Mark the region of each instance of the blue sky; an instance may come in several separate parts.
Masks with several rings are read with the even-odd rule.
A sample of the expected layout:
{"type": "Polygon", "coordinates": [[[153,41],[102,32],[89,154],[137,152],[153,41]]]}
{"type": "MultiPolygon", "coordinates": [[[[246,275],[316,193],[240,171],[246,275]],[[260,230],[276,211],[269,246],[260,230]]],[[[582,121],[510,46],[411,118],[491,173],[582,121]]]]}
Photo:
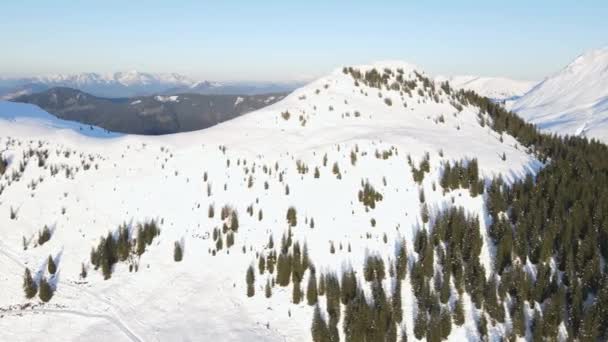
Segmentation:
{"type": "Polygon", "coordinates": [[[321,75],[341,65],[399,59],[414,63],[435,74],[473,74],[535,80],[557,71],[583,51],[608,45],[608,1],[547,1],[313,1],[126,1],[9,0],[0,2],[0,30],[2,34],[0,54],[0,75],[9,76],[77,72],[133,70],[156,72],[178,72],[200,79],[223,80],[284,80],[307,79],[321,75]]]}

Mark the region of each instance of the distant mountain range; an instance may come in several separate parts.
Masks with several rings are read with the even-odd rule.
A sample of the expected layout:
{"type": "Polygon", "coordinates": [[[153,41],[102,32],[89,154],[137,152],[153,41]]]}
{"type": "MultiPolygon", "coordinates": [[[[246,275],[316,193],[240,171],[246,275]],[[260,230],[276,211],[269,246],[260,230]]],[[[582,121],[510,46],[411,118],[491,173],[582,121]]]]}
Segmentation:
{"type": "Polygon", "coordinates": [[[0,79],[0,99],[6,100],[47,90],[56,87],[65,87],[77,89],[95,96],[117,98],[163,94],[174,95],[172,94],[186,93],[236,95],[254,95],[268,93],[276,93],[289,92],[302,85],[302,83],[244,82],[233,82],[221,83],[206,81],[196,81],[177,73],[159,74],[146,73],[135,71],[120,72],[104,75],[96,73],[86,73],[67,75],[42,76],[23,78],[8,78],[0,79]]]}
{"type": "Polygon", "coordinates": [[[187,94],[142,96],[127,98],[108,98],[98,97],[79,90],[65,87],[57,87],[38,93],[18,96],[11,101],[36,105],[61,119],[76,121],[80,123],[101,127],[114,132],[153,135],[199,130],[236,117],[245,113],[267,106],[284,98],[286,94],[282,93],[261,95],[205,95],[191,93],[187,94]]]}

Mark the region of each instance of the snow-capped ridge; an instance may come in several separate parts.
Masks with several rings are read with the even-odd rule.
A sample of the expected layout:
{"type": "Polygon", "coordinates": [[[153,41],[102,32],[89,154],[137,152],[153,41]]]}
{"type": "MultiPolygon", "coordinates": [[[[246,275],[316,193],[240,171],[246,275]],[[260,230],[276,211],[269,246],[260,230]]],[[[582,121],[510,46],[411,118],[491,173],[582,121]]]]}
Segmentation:
{"type": "Polygon", "coordinates": [[[510,108],[527,120],[538,125],[542,129],[561,134],[569,134],[584,135],[608,141],[608,111],[605,104],[608,99],[608,47],[592,50],[582,54],[558,72],[544,80],[522,97],[509,106],[510,108]]]}

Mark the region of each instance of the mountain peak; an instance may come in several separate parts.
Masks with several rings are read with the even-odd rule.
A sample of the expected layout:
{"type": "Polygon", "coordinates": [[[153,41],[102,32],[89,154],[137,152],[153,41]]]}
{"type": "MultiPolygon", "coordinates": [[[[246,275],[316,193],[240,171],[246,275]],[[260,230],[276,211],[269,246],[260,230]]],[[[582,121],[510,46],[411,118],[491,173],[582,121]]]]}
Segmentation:
{"type": "Polygon", "coordinates": [[[512,105],[513,110],[529,121],[536,124],[542,129],[561,134],[578,135],[584,135],[606,140],[608,136],[608,46],[600,49],[591,50],[579,56],[560,71],[544,80],[512,105]]]}

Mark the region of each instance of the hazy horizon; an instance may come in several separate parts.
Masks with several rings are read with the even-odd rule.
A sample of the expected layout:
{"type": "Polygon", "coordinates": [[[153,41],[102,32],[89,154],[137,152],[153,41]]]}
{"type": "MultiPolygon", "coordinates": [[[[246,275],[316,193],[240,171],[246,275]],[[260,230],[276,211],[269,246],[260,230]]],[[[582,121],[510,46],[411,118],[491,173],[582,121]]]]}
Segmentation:
{"type": "Polygon", "coordinates": [[[210,4],[204,1],[182,1],[177,7],[157,0],[142,3],[111,1],[100,3],[78,3],[62,0],[51,3],[32,0],[0,4],[0,11],[5,14],[0,27],[6,34],[0,61],[0,76],[13,77],[91,72],[105,74],[119,71],[136,70],[149,73],[179,73],[196,80],[289,82],[311,80],[343,65],[362,64],[380,60],[401,60],[417,64],[430,74],[495,76],[537,81],[557,71],[583,52],[608,45],[608,26],[602,24],[608,14],[608,3],[588,0],[585,6],[569,3],[515,1],[507,4],[497,4],[475,1],[460,3],[431,2],[423,4],[383,1],[379,3],[331,2],[286,3],[273,1],[263,4],[235,1],[210,4]]]}

